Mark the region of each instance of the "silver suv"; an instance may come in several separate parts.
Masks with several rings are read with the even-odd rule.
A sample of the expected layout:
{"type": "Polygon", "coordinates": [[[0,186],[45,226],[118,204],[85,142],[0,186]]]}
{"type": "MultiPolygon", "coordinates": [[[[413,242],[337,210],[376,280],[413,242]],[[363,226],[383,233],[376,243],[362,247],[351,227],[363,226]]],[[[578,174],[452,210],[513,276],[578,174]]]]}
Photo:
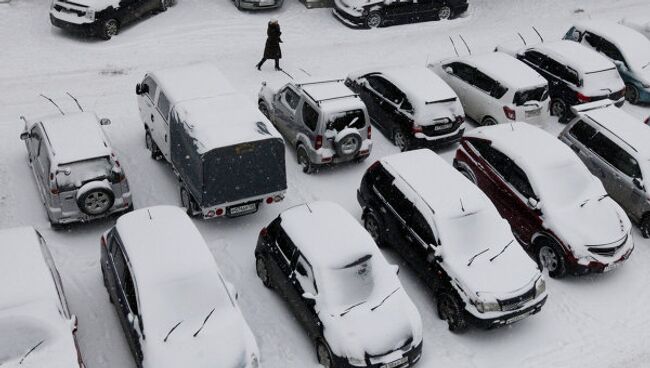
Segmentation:
{"type": "Polygon", "coordinates": [[[305,173],[312,173],[322,166],[340,163],[354,160],[363,161],[369,156],[372,148],[370,119],[364,102],[344,84],[343,79],[298,83],[291,82],[277,88],[263,81],[258,101],[260,111],[267,116],[284,137],[289,144],[296,149],[298,161],[305,173]]]}
{"type": "Polygon", "coordinates": [[[597,102],[583,105],[573,109],[576,116],[564,129],[558,138],[573,149],[593,174],[601,180],[608,194],[625,209],[631,219],[639,224],[642,235],[646,238],[650,238],[650,196],[648,192],[650,181],[650,129],[641,122],[614,106],[611,100],[609,103],[597,102]]]}
{"type": "Polygon", "coordinates": [[[101,126],[111,124],[109,119],[98,119],[94,113],[86,112],[79,112],[62,115],[45,117],[31,121],[23,117],[25,128],[20,138],[25,141],[28,153],[29,163],[33,173],[52,228],[57,228],[64,224],[89,221],[119,212],[129,211],[134,208],[128,183],[125,174],[118,161],[101,126]]]}

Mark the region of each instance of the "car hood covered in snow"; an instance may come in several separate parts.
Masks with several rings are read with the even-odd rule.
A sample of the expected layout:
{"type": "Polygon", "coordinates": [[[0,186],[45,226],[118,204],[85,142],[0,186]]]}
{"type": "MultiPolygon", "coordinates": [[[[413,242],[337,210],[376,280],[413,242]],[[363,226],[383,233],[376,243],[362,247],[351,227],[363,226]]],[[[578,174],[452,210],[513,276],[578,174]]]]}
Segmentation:
{"type": "Polygon", "coordinates": [[[76,4],[83,5],[95,10],[102,10],[110,7],[119,8],[120,0],[74,0],[73,2],[76,4]]]}

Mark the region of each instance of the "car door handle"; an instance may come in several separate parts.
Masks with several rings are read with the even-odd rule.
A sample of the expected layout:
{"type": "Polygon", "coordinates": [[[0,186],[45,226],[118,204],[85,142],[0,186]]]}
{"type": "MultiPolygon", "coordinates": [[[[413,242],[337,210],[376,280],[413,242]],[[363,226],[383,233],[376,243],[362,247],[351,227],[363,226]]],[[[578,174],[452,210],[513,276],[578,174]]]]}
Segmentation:
{"type": "Polygon", "coordinates": [[[165,140],[166,143],[168,140],[168,138],[167,133],[164,138],[165,140]]]}

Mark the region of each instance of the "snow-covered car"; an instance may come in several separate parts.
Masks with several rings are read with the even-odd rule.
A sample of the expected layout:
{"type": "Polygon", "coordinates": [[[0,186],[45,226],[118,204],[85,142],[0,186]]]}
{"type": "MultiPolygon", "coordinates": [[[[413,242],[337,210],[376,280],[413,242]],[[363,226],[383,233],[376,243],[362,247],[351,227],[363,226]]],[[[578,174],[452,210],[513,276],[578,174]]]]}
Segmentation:
{"type": "Polygon", "coordinates": [[[77,319],[70,312],[60,277],[51,254],[43,237],[32,227],[17,228],[0,230],[0,278],[4,281],[0,289],[0,367],[18,367],[81,368],[85,367],[76,339],[77,319]]]}
{"type": "Polygon", "coordinates": [[[164,11],[174,4],[176,0],[51,0],[50,9],[50,20],[53,26],[69,31],[97,37],[107,40],[118,34],[121,28],[151,13],[164,11]]]}
{"type": "Polygon", "coordinates": [[[333,15],[346,25],[353,27],[375,28],[392,24],[406,23],[433,20],[445,20],[454,18],[467,11],[469,5],[467,0],[402,0],[398,1],[388,0],[334,0],[333,15]]]}
{"type": "Polygon", "coordinates": [[[630,256],[634,248],[630,221],[622,208],[608,196],[600,180],[593,176],[571,149],[549,133],[526,123],[514,123],[479,128],[465,134],[454,160],[454,166],[482,189],[496,206],[502,216],[508,220],[516,237],[549,273],[550,277],[559,278],[568,273],[579,275],[595,272],[600,273],[610,271],[624,263],[630,256]]]}
{"type": "Polygon", "coordinates": [[[257,343],[237,303],[238,295],[233,286],[224,279],[205,241],[190,219],[178,206],[158,206],[138,210],[120,217],[114,227],[101,236],[101,269],[105,287],[116,310],[127,341],[139,368],[191,367],[196,368],[258,368],[260,364],[257,343]]]}
{"type": "Polygon", "coordinates": [[[279,85],[263,82],[258,95],[259,110],[267,117],[282,134],[290,146],[295,148],[298,162],[306,173],[317,171],[319,167],[351,161],[363,161],[370,155],[372,147],[370,119],[364,102],[340,80],[319,80],[292,82],[279,85]]]}
{"type": "Polygon", "coordinates": [[[548,82],[538,73],[520,61],[500,52],[490,53],[453,58],[430,64],[429,68],[443,79],[458,94],[466,115],[482,125],[491,125],[516,121],[523,121],[538,125],[547,120],[549,107],[548,82]]]}
{"type": "Polygon", "coordinates": [[[240,10],[262,10],[278,8],[283,5],[284,0],[232,0],[236,8],[240,10]]]}
{"type": "Polygon", "coordinates": [[[609,58],[616,65],[621,76],[626,85],[626,97],[629,102],[634,104],[650,102],[650,41],[637,31],[613,22],[592,20],[579,23],[572,27],[565,35],[565,39],[576,41],[597,51],[609,58]]]}
{"type": "Polygon", "coordinates": [[[570,122],[559,136],[560,140],[573,149],[591,172],[600,179],[610,196],[625,209],[629,217],[638,224],[643,237],[650,238],[650,185],[650,130],[631,115],[611,104],[604,104],[600,102],[582,105],[575,109],[576,118],[570,122]]]}
{"type": "Polygon", "coordinates": [[[624,25],[630,28],[634,29],[643,34],[650,39],[650,16],[646,15],[634,15],[627,17],[623,18],[620,22],[620,24],[624,25]]]}
{"type": "Polygon", "coordinates": [[[464,131],[463,125],[465,114],[457,95],[443,80],[423,67],[389,67],[353,72],[346,78],[346,85],[358,94],[365,103],[372,123],[402,151],[420,147],[433,147],[456,142],[461,138],[464,131]]]}
{"type": "Polygon", "coordinates": [[[422,347],[422,324],[419,312],[403,288],[397,276],[398,267],[389,264],[369,235],[350,214],[337,204],[326,202],[315,202],[301,205],[286,210],[261,231],[255,251],[257,274],[266,287],[276,289],[288,302],[315,345],[319,363],[327,368],[382,367],[410,367],[420,360],[422,347]]]}
{"type": "Polygon", "coordinates": [[[30,120],[25,118],[25,127],[20,137],[26,144],[29,162],[42,200],[45,206],[50,223],[55,228],[74,222],[85,222],[121,212],[133,210],[133,200],[125,173],[118,160],[102,127],[111,123],[109,119],[99,119],[94,112],[76,112],[63,115],[52,115],[30,120]]]}
{"type": "Polygon", "coordinates": [[[436,297],[438,315],[448,323],[449,331],[461,331],[470,324],[484,328],[500,327],[519,321],[540,311],[547,298],[545,282],[537,265],[526,253],[514,236],[507,221],[503,219],[485,194],[434,152],[425,149],[388,156],[373,164],[363,177],[357,197],[362,209],[364,226],[378,245],[392,247],[414,268],[436,297]]]}
{"type": "MultiPolygon", "coordinates": [[[[608,58],[585,46],[569,40],[558,40],[560,41],[547,42],[517,51],[513,55],[531,67],[549,81],[549,94],[551,99],[550,110],[552,115],[557,116],[563,121],[567,121],[572,117],[570,107],[580,104],[598,100],[609,99],[615,102],[618,107],[622,106],[625,101],[625,85],[615,65],[608,58]]],[[[497,47],[497,51],[511,52],[508,47],[497,47]]]]}
{"type": "Polygon", "coordinates": [[[200,216],[205,219],[242,216],[257,212],[264,202],[269,205],[283,200],[287,188],[284,141],[279,133],[246,97],[237,92],[224,75],[212,64],[195,64],[148,72],[136,87],[137,101],[141,120],[144,125],[145,144],[153,159],[167,161],[178,178],[181,203],[190,216],[200,216]]]}

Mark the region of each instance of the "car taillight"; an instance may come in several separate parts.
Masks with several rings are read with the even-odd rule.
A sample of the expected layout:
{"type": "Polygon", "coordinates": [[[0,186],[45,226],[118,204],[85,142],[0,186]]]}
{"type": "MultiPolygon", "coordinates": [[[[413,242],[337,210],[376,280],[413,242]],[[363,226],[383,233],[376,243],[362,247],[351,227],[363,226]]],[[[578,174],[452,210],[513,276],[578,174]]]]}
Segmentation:
{"type": "Polygon", "coordinates": [[[506,116],[509,120],[516,120],[516,111],[507,106],[505,106],[504,105],[503,110],[506,116]]]}
{"type": "Polygon", "coordinates": [[[102,247],[106,247],[107,245],[106,239],[104,235],[102,235],[100,241],[100,243],[102,247]]]}
{"type": "Polygon", "coordinates": [[[55,175],[52,173],[50,173],[49,177],[50,181],[49,188],[51,193],[54,194],[59,194],[59,189],[57,184],[55,180],[55,175]]]}
{"type": "Polygon", "coordinates": [[[315,139],[315,149],[317,150],[321,148],[322,146],[323,141],[323,137],[321,135],[317,135],[315,139]]]}
{"type": "Polygon", "coordinates": [[[464,122],[465,118],[462,116],[457,116],[456,119],[456,123],[460,123],[459,124],[464,122]]]}
{"type": "Polygon", "coordinates": [[[577,98],[580,103],[584,103],[589,102],[593,99],[591,97],[584,95],[583,94],[578,92],[577,94],[577,98]]]}
{"type": "Polygon", "coordinates": [[[224,212],[225,211],[221,208],[218,208],[215,213],[217,217],[218,216],[222,216],[224,212]]]}
{"type": "Polygon", "coordinates": [[[274,201],[273,197],[269,197],[266,199],[266,203],[269,204],[273,203],[274,201]]]}
{"type": "Polygon", "coordinates": [[[260,236],[265,238],[266,237],[268,236],[268,230],[265,226],[260,232],[260,236]]]}
{"type": "Polygon", "coordinates": [[[367,171],[369,172],[372,171],[376,169],[380,166],[380,161],[376,161],[372,164],[371,164],[367,171]]]}
{"type": "Polygon", "coordinates": [[[367,139],[371,139],[372,134],[372,130],[371,125],[368,125],[367,134],[367,139]]]}
{"type": "Polygon", "coordinates": [[[423,131],[422,127],[421,126],[417,124],[413,124],[412,128],[412,132],[415,133],[422,133],[423,131]]]}
{"type": "Polygon", "coordinates": [[[647,125],[650,125],[650,117],[648,117],[645,121],[646,126],[647,125]]]}

